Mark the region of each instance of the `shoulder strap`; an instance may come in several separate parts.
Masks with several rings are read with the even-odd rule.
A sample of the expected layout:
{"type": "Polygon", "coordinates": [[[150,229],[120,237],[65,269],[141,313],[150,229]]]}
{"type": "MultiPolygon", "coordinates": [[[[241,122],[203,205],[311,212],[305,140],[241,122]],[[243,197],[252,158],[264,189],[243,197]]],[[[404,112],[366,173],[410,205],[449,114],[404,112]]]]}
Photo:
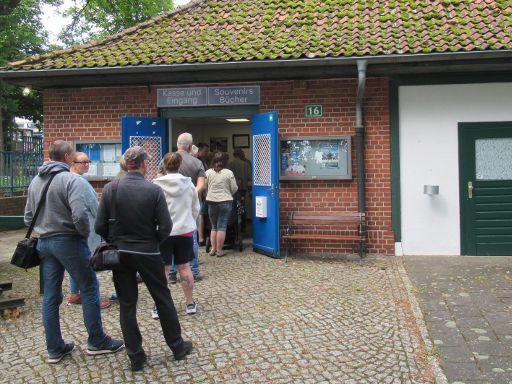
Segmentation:
{"type": "Polygon", "coordinates": [[[110,219],[112,220],[116,220],[116,199],[117,191],[120,180],[121,179],[114,179],[112,182],[112,191],[111,204],[111,208],[110,213],[111,211],[111,215],[110,219]]]}
{"type": "Polygon", "coordinates": [[[29,238],[32,232],[36,222],[36,220],[46,199],[46,196],[50,185],[54,177],[59,173],[64,172],[68,172],[68,170],[63,169],[53,173],[50,177],[50,178],[46,184],[42,193],[41,198],[38,204],[30,225],[27,232],[26,237],[27,238],[29,238]]]}

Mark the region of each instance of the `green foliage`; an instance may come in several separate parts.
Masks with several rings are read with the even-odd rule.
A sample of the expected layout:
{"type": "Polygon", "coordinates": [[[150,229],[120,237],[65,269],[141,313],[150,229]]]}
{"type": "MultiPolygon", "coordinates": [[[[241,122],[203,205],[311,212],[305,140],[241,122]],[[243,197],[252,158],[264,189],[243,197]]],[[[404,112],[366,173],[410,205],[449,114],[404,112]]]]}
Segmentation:
{"type": "MultiPolygon", "coordinates": [[[[56,4],[57,0],[16,0],[4,2],[0,9],[0,66],[30,56],[44,53],[43,47],[46,41],[47,37],[40,19],[42,4],[56,4]]],[[[15,128],[14,117],[23,117],[31,120],[40,125],[42,120],[42,104],[40,92],[33,91],[27,96],[23,96],[19,87],[0,82],[0,111],[1,121],[0,132],[4,148],[9,150],[9,143],[12,132],[15,128]]]]}
{"type": "Polygon", "coordinates": [[[100,39],[119,32],[125,29],[133,26],[165,11],[173,9],[173,0],[118,0],[114,1],[110,0],[83,0],[74,2],[77,4],[64,12],[64,16],[70,16],[72,20],[70,24],[65,27],[59,35],[59,39],[67,46],[85,43],[92,40],[100,39]]]}

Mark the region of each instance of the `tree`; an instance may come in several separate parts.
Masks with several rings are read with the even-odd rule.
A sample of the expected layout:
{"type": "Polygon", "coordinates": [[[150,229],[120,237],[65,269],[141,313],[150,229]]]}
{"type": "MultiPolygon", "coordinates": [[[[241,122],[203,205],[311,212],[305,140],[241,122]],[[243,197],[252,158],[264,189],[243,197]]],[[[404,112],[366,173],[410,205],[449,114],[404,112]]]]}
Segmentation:
{"type": "MultiPolygon", "coordinates": [[[[56,4],[58,0],[10,0],[3,3],[0,9],[0,67],[10,62],[25,58],[25,57],[44,53],[43,47],[47,39],[40,17],[41,13],[41,5],[45,3],[56,4]]],[[[13,131],[16,127],[13,117],[23,117],[31,120],[40,125],[42,121],[42,105],[40,92],[35,91],[26,96],[22,95],[21,88],[0,81],[0,149],[9,149],[13,131]]]]}
{"type": "MultiPolygon", "coordinates": [[[[111,35],[173,8],[173,0],[74,0],[74,5],[64,12],[64,16],[71,16],[72,22],[62,30],[60,40],[67,46],[78,44],[111,35]]],[[[48,36],[41,22],[41,8],[43,4],[62,5],[63,0],[0,0],[0,68],[8,63],[34,55],[43,54],[47,50],[54,50],[61,47],[57,45],[48,46],[48,36]]],[[[23,95],[20,87],[10,85],[0,80],[0,149],[10,149],[10,139],[16,127],[14,117],[22,117],[31,120],[41,129],[42,123],[42,100],[41,93],[36,90],[32,90],[29,95],[23,95]]]]}
{"type": "Polygon", "coordinates": [[[70,16],[72,21],[60,33],[59,38],[67,46],[85,43],[92,40],[96,40],[119,32],[125,29],[133,26],[165,11],[173,9],[173,0],[75,0],[75,5],[64,12],[64,16],[70,16]]]}

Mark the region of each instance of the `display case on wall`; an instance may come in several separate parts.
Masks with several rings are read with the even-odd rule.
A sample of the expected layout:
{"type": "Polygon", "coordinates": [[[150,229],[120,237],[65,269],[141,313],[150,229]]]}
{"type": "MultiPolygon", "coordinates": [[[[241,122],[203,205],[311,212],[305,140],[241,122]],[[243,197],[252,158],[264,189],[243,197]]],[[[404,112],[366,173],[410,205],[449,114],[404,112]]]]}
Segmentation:
{"type": "Polygon", "coordinates": [[[280,139],[280,180],[348,179],[352,179],[351,168],[351,136],[340,136],[334,137],[327,136],[323,137],[285,137],[280,139]]]}
{"type": "Polygon", "coordinates": [[[99,143],[95,142],[76,142],[76,150],[87,154],[91,162],[89,167],[89,171],[86,174],[82,175],[90,180],[109,180],[116,176],[120,170],[120,165],[119,160],[122,154],[121,143],[119,142],[103,142],[99,143]]]}

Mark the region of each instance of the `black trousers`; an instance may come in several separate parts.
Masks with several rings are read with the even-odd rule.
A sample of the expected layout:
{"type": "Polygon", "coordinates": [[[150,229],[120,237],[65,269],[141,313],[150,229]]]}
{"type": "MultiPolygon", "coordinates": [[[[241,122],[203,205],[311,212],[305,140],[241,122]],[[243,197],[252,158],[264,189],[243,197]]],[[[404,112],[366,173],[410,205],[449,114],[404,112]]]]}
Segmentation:
{"type": "Polygon", "coordinates": [[[121,257],[121,267],[114,269],[113,274],[114,282],[120,306],[120,323],[128,355],[132,360],[145,354],[142,345],[142,338],[137,321],[136,312],[138,297],[138,286],[136,276],[137,271],[146,285],[156,305],[164,337],[167,344],[174,353],[181,350],[183,342],[180,325],[176,311],[165,276],[164,265],[160,255],[144,255],[122,252],[121,257]]]}

